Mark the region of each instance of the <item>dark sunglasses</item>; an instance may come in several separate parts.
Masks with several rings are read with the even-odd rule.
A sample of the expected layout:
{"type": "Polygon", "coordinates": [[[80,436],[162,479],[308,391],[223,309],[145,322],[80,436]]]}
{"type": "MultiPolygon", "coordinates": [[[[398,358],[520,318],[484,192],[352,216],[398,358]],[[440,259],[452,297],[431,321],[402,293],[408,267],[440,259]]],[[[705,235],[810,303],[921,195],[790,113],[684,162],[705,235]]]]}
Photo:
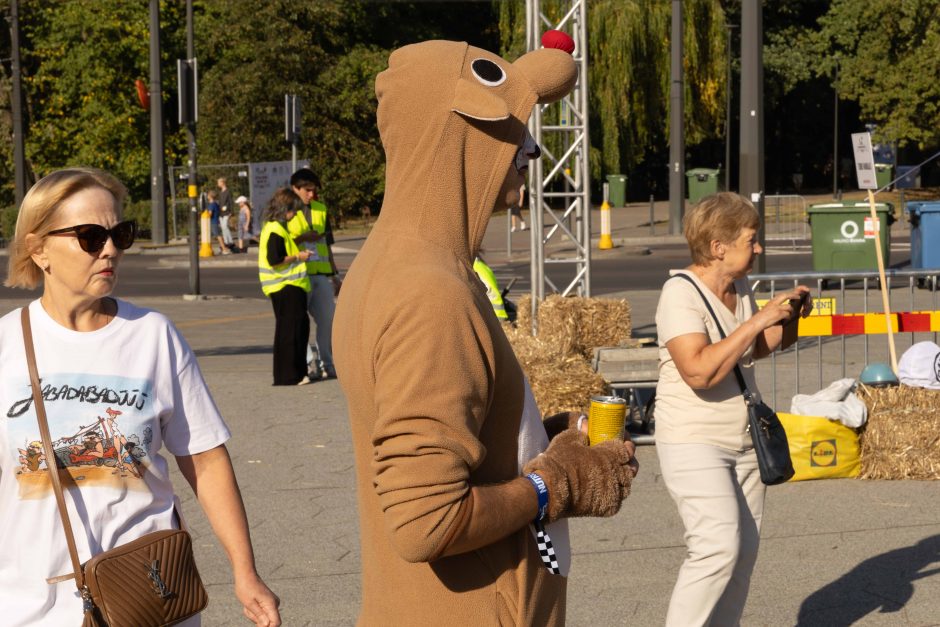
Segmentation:
{"type": "Polygon", "coordinates": [[[47,235],[58,235],[74,233],[83,251],[90,253],[96,253],[100,252],[110,237],[116,248],[126,250],[134,243],[137,232],[137,224],[135,219],[117,223],[111,230],[97,224],[83,224],[50,231],[47,235]]]}

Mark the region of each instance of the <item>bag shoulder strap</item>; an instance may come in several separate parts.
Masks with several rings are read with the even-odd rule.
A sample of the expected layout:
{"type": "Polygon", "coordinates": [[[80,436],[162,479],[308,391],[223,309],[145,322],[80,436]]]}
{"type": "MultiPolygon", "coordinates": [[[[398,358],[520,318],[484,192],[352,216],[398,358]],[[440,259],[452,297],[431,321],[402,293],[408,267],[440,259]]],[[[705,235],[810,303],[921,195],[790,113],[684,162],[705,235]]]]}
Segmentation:
{"type": "MultiPolygon", "coordinates": [[[[695,281],[689,275],[682,273],[678,273],[672,276],[684,278],[688,282],[694,287],[701,297],[717,328],[721,339],[725,339],[726,335],[720,322],[715,312],[704,293],[695,281]]],[[[747,387],[742,373],[737,363],[735,363],[734,370],[735,376],[747,403],[751,404],[752,398],[752,394],[747,387]]]]}
{"type": "MultiPolygon", "coordinates": [[[[41,391],[30,324],[29,305],[25,305],[21,311],[21,323],[34,404],[45,456],[47,469],[52,483],[59,512],[63,526],[74,573],[64,577],[69,578],[74,577],[79,591],[83,591],[85,586],[84,577],[75,542],[73,531],[70,522],[64,498],[63,490],[59,474],[59,464],[54,452],[41,391]]],[[[50,583],[61,581],[63,577],[55,577],[50,583]]]]}

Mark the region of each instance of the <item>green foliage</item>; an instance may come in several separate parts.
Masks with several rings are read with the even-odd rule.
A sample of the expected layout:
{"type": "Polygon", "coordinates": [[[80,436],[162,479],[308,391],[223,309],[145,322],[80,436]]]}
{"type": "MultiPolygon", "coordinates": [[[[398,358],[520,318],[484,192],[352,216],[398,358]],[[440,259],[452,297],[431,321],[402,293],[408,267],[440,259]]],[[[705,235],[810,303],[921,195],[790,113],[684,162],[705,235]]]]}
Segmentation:
{"type": "Polygon", "coordinates": [[[940,140],[940,6],[940,0],[870,0],[863,2],[836,0],[820,20],[815,49],[820,61],[816,67],[820,74],[826,75],[839,65],[839,97],[858,101],[864,120],[878,123],[880,138],[897,139],[901,145],[911,141],[921,147],[940,140]]]}
{"type": "Polygon", "coordinates": [[[197,30],[202,47],[199,140],[201,163],[229,163],[288,159],[291,153],[283,137],[284,94],[298,94],[302,101],[302,135],[301,156],[309,159],[323,181],[322,198],[339,215],[356,214],[364,204],[377,209],[384,190],[384,155],[375,124],[374,76],[384,68],[392,48],[411,42],[434,38],[465,39],[489,46],[498,40],[490,11],[478,3],[366,3],[347,0],[302,3],[291,0],[274,0],[267,2],[206,0],[198,17],[197,30]]]}
{"type": "MultiPolygon", "coordinates": [[[[592,153],[591,173],[594,180],[600,179],[602,172],[613,173],[628,171],[664,149],[668,136],[671,16],[671,3],[667,0],[594,0],[588,4],[589,80],[589,100],[592,153]]],[[[726,69],[724,13],[718,0],[685,0],[684,7],[685,126],[686,144],[693,145],[721,134],[725,110],[726,69]]],[[[525,5],[517,0],[498,3],[503,54],[512,57],[525,52],[525,5]]],[[[568,3],[547,0],[541,9],[552,19],[560,19],[568,3]]]]}
{"type": "MultiPolygon", "coordinates": [[[[0,111],[0,206],[13,204],[14,200],[15,174],[13,162],[12,121],[12,110],[8,116],[5,111],[0,111]]],[[[9,76],[4,71],[0,76],[0,103],[10,103],[12,86],[9,76]]]]}
{"type": "Polygon", "coordinates": [[[13,237],[15,233],[15,228],[18,215],[18,208],[15,206],[4,206],[0,211],[0,237],[1,237],[9,242],[13,237]]]}
{"type": "Polygon", "coordinates": [[[940,141],[940,62],[940,0],[832,0],[811,24],[795,23],[787,29],[769,36],[766,59],[770,68],[784,79],[786,89],[794,89],[801,83],[820,77],[837,87],[840,99],[859,102],[862,120],[878,124],[877,140],[898,140],[901,146],[911,142],[921,148],[940,141]]]}
{"type": "Polygon", "coordinates": [[[24,72],[23,81],[30,127],[26,139],[27,156],[37,176],[68,165],[87,165],[109,170],[126,182],[134,193],[141,193],[149,179],[149,114],[138,105],[134,80],[149,77],[149,14],[145,3],[127,3],[122,0],[74,0],[25,4],[22,19],[24,39],[29,43],[22,48],[24,72]]]}
{"type": "MultiPolygon", "coordinates": [[[[525,52],[525,2],[518,0],[483,2],[372,2],[353,0],[195,0],[195,50],[200,70],[200,114],[197,135],[200,165],[289,159],[291,149],[283,141],[283,95],[294,92],[303,98],[302,158],[309,158],[322,177],[324,200],[337,211],[354,215],[363,204],[377,210],[383,191],[383,153],[375,127],[374,75],[383,69],[392,48],[431,38],[463,40],[514,59],[525,52]]],[[[765,98],[769,182],[777,167],[789,173],[800,161],[821,171],[832,141],[819,132],[820,119],[831,115],[833,74],[838,65],[842,115],[855,125],[856,101],[864,121],[879,124],[880,139],[896,139],[924,149],[940,139],[940,0],[778,0],[763,3],[765,38],[765,98]]],[[[133,200],[149,199],[149,114],[137,104],[134,79],[149,81],[149,3],[123,0],[34,0],[20,2],[28,170],[38,175],[69,165],[91,165],[111,170],[128,185],[133,200]]],[[[604,173],[625,172],[635,179],[663,175],[668,143],[670,0],[592,0],[588,5],[592,180],[600,182],[604,173]]],[[[685,127],[688,152],[713,160],[723,135],[727,78],[725,23],[739,24],[740,0],[684,0],[685,127]]],[[[161,0],[161,40],[167,165],[186,163],[186,136],[176,123],[176,59],[185,57],[185,2],[161,0]]],[[[0,74],[0,206],[13,203],[13,184],[9,65],[0,74]]],[[[559,20],[569,5],[561,0],[542,0],[543,10],[559,20]]],[[[9,31],[0,28],[0,57],[9,58],[9,31]]]]}
{"type": "Polygon", "coordinates": [[[333,3],[315,4],[279,0],[270,2],[248,2],[206,1],[197,23],[200,66],[200,115],[197,138],[201,163],[229,163],[290,159],[290,148],[284,145],[284,95],[295,92],[303,97],[305,123],[309,122],[310,110],[318,105],[307,97],[321,69],[332,62],[320,43],[319,35],[329,33],[342,19],[333,3]]]}
{"type": "Polygon", "coordinates": [[[384,192],[384,154],[378,136],[375,118],[376,103],[373,85],[375,75],[386,67],[387,51],[358,47],[338,59],[331,71],[321,74],[317,83],[314,98],[319,104],[316,110],[316,122],[310,133],[311,163],[316,170],[325,174],[322,180],[324,199],[341,214],[358,214],[362,205],[374,205],[384,192]]]}
{"type": "Polygon", "coordinates": [[[147,200],[133,201],[126,203],[122,215],[124,219],[136,219],[138,227],[138,232],[140,237],[146,239],[151,237],[152,220],[151,207],[151,200],[147,200]]]}
{"type": "MultiPolygon", "coordinates": [[[[597,121],[592,132],[592,143],[601,147],[603,172],[622,172],[632,168],[662,149],[668,137],[670,73],[671,3],[663,0],[599,0],[589,5],[590,78],[592,119],[597,121]]],[[[724,110],[725,88],[724,15],[717,0],[687,0],[683,5],[684,31],[685,141],[690,147],[720,134],[724,110]]]]}
{"type": "MultiPolygon", "coordinates": [[[[128,3],[121,0],[58,0],[53,2],[20,3],[22,76],[28,130],[25,134],[27,167],[36,177],[68,165],[88,165],[110,170],[125,182],[133,195],[143,195],[149,188],[149,115],[138,103],[134,81],[139,78],[149,83],[149,13],[146,3],[128,3]]],[[[173,43],[180,37],[164,37],[163,76],[175,76],[173,43]]],[[[177,3],[164,3],[162,22],[172,33],[181,20],[177,3]]],[[[4,116],[3,138],[7,141],[12,131],[4,116]]],[[[179,152],[171,137],[167,144],[171,156],[179,152]]],[[[11,144],[4,140],[1,152],[12,154],[11,144]]],[[[2,195],[12,197],[12,184],[2,195]]],[[[5,91],[10,80],[4,76],[5,91]]]]}

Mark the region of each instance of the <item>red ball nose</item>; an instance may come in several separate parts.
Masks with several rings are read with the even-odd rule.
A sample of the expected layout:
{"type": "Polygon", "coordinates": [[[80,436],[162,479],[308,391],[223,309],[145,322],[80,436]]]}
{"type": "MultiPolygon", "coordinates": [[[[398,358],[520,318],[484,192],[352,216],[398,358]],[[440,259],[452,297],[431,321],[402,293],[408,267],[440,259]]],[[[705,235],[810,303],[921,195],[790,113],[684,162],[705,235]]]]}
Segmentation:
{"type": "Polygon", "coordinates": [[[541,40],[542,46],[546,48],[553,48],[560,49],[572,55],[575,48],[574,40],[567,34],[558,30],[550,30],[543,33],[541,40]]]}

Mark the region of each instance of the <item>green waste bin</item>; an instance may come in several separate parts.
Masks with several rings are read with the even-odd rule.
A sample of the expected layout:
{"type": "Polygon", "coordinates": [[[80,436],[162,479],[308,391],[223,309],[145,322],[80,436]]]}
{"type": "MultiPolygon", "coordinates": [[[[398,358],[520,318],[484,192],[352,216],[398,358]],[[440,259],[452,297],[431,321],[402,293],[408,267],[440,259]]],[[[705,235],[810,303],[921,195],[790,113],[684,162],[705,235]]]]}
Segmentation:
{"type": "Polygon", "coordinates": [[[889,203],[876,203],[875,210],[882,228],[876,229],[872,223],[870,210],[868,202],[838,202],[810,206],[807,211],[811,228],[813,270],[817,271],[838,270],[876,270],[878,266],[874,239],[876,232],[880,237],[881,245],[885,267],[889,264],[890,248],[890,226],[894,221],[893,205],[889,203]]]}
{"type": "Polygon", "coordinates": [[[875,163],[876,177],[876,183],[879,189],[885,188],[892,180],[893,168],[890,164],[875,163]]]}
{"type": "Polygon", "coordinates": [[[608,183],[609,199],[609,203],[611,207],[624,207],[626,203],[626,176],[622,174],[611,174],[606,177],[608,183]]]}
{"type": "Polygon", "coordinates": [[[698,202],[704,197],[718,192],[720,188],[719,183],[720,169],[697,168],[686,171],[688,194],[688,200],[693,204],[698,202]]]}

